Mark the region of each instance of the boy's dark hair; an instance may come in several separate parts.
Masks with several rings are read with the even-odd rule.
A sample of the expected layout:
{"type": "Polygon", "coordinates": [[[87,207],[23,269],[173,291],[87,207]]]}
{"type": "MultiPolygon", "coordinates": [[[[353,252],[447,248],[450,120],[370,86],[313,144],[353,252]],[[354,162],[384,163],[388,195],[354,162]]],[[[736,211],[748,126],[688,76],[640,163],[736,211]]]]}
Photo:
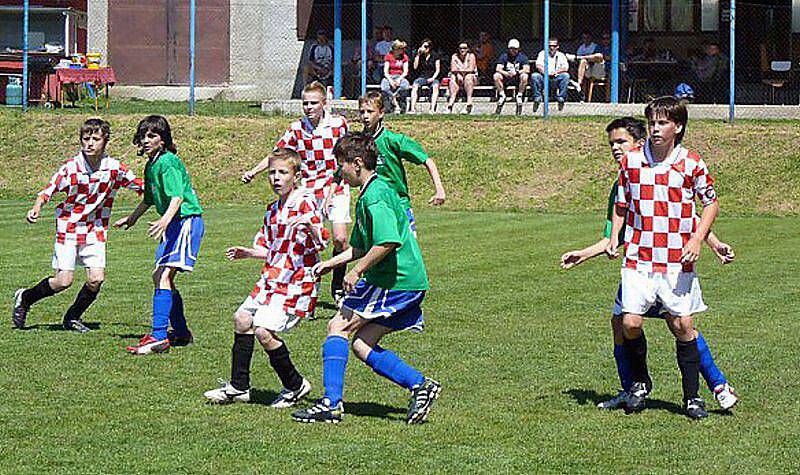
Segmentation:
{"type": "Polygon", "coordinates": [[[647,134],[646,124],[641,120],[628,116],[624,117],[618,118],[609,123],[606,128],[606,132],[610,133],[614,130],[621,128],[626,129],[629,134],[637,141],[645,139],[647,134]]]}
{"type": "Polygon", "coordinates": [[[103,137],[107,142],[110,138],[110,124],[105,120],[98,118],[90,118],[83,123],[79,132],[79,137],[81,140],[85,134],[93,134],[99,131],[103,137]]]}
{"type": "Polygon", "coordinates": [[[336,143],[333,152],[336,158],[346,163],[350,163],[354,162],[356,158],[361,158],[366,169],[372,171],[376,169],[378,152],[373,138],[370,134],[361,132],[355,133],[349,132],[336,143]]]}
{"type": "Polygon", "coordinates": [[[683,126],[681,132],[676,137],[676,144],[681,142],[686,131],[688,123],[688,112],[685,103],[672,96],[663,96],[655,99],[648,104],[645,109],[645,115],[649,122],[660,116],[667,118],[667,119],[683,126]]]}
{"type": "Polygon", "coordinates": [[[383,110],[385,109],[385,103],[383,94],[379,91],[369,91],[364,95],[359,97],[358,102],[359,108],[366,103],[373,103],[378,109],[383,110]]]}
{"type": "Polygon", "coordinates": [[[137,126],[137,130],[133,138],[132,143],[139,148],[139,154],[143,154],[143,141],[147,132],[152,132],[160,136],[164,144],[165,149],[173,153],[177,153],[177,149],[173,141],[170,125],[165,117],[158,115],[150,115],[141,120],[137,126]]]}

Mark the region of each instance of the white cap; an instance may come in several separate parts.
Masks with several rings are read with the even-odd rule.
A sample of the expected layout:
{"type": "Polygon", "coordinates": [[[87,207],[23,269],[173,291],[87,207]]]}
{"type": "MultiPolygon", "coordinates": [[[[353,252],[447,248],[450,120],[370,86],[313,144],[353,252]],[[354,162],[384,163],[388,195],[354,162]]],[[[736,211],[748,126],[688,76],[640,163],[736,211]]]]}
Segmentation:
{"type": "Polygon", "coordinates": [[[513,38],[509,40],[508,44],[508,48],[512,48],[519,49],[520,47],[520,43],[517,39],[513,39],[513,38]]]}

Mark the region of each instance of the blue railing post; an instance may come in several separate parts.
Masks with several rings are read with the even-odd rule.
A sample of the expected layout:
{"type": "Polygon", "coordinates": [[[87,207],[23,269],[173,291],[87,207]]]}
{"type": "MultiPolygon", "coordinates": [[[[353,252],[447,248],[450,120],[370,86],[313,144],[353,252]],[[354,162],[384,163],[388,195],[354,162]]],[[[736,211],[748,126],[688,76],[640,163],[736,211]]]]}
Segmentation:
{"type": "Polygon", "coordinates": [[[619,102],[619,82],[620,36],[620,0],[612,0],[612,20],[611,67],[610,88],[611,93],[610,102],[615,104],[619,102]]]}
{"type": "Polygon", "coordinates": [[[342,0],[334,0],[334,73],[333,96],[338,99],[342,97],[342,46],[341,23],[342,0]]]}
{"type": "Polygon", "coordinates": [[[733,123],[735,116],[735,34],[736,4],[735,0],[731,0],[730,7],[730,39],[729,72],[729,122],[733,123]]]}
{"type": "Polygon", "coordinates": [[[188,112],[190,116],[194,116],[195,106],[195,56],[196,52],[195,48],[196,10],[196,0],[190,0],[190,32],[189,45],[190,63],[189,80],[190,84],[189,97],[189,108],[188,112]]]}
{"type": "Polygon", "coordinates": [[[544,93],[543,116],[545,119],[549,117],[549,35],[550,0],[544,0],[544,6],[543,45],[544,65],[543,70],[544,86],[543,95],[544,93]]]}
{"type": "Polygon", "coordinates": [[[368,27],[367,22],[367,11],[366,0],[362,0],[361,3],[361,94],[362,96],[366,94],[367,78],[367,72],[368,74],[367,66],[369,58],[367,56],[367,31],[368,27]]]}
{"type": "Polygon", "coordinates": [[[29,41],[29,0],[24,0],[23,5],[23,58],[22,103],[23,111],[27,111],[28,103],[29,75],[28,59],[29,41]]]}

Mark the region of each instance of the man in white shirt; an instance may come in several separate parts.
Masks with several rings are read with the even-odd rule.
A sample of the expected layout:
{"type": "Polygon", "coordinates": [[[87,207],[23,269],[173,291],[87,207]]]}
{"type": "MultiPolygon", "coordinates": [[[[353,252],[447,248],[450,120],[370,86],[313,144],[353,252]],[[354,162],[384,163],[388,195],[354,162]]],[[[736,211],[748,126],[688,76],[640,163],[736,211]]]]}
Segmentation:
{"type": "MultiPolygon", "coordinates": [[[[547,76],[550,82],[557,90],[557,95],[558,109],[562,111],[567,97],[567,90],[569,83],[569,65],[568,60],[565,54],[558,51],[559,47],[559,43],[557,38],[550,38],[548,45],[548,65],[547,76]]],[[[533,109],[535,113],[543,100],[544,80],[545,74],[544,65],[546,52],[544,50],[538,53],[536,61],[536,71],[533,75],[532,85],[534,104],[533,109]]]]}

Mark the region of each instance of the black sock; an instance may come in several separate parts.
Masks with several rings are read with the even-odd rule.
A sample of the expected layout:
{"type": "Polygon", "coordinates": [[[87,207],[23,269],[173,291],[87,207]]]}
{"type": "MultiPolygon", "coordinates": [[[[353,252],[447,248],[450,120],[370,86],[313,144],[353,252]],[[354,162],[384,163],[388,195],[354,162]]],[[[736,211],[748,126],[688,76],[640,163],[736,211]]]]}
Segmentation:
{"type": "MultiPolygon", "coordinates": [[[[343,289],[343,282],[347,269],[347,265],[343,265],[333,269],[332,273],[331,288],[331,293],[334,294],[339,290],[343,289]]],[[[334,249],[333,254],[334,258],[337,255],[342,253],[344,251],[338,251],[334,249]]]]}
{"type": "Polygon", "coordinates": [[[303,378],[299,373],[291,360],[289,350],[285,343],[278,348],[267,352],[270,362],[270,364],[278,376],[285,388],[294,391],[301,387],[303,378]]]}
{"type": "Polygon", "coordinates": [[[631,340],[624,337],[624,346],[628,356],[631,366],[631,375],[634,382],[644,382],[649,392],[652,387],[652,381],[649,374],[646,361],[647,355],[647,342],[643,331],[638,338],[631,340]]]}
{"type": "Polygon", "coordinates": [[[236,390],[244,391],[250,389],[250,367],[254,346],[255,334],[235,334],[232,352],[231,384],[236,390]]]}
{"type": "Polygon", "coordinates": [[[22,294],[22,304],[27,307],[29,307],[41,299],[54,295],[55,291],[49,286],[49,277],[46,277],[35,286],[25,290],[22,294]]]}
{"type": "Polygon", "coordinates": [[[99,293],[99,289],[95,292],[89,288],[88,284],[84,284],[71,307],[66,311],[64,318],[65,322],[80,320],[83,314],[86,310],[95,300],[99,293]]]}
{"type": "Polygon", "coordinates": [[[699,364],[700,358],[696,339],[686,342],[676,340],[676,353],[678,364],[681,373],[684,402],[698,397],[699,383],[699,364]]]}

